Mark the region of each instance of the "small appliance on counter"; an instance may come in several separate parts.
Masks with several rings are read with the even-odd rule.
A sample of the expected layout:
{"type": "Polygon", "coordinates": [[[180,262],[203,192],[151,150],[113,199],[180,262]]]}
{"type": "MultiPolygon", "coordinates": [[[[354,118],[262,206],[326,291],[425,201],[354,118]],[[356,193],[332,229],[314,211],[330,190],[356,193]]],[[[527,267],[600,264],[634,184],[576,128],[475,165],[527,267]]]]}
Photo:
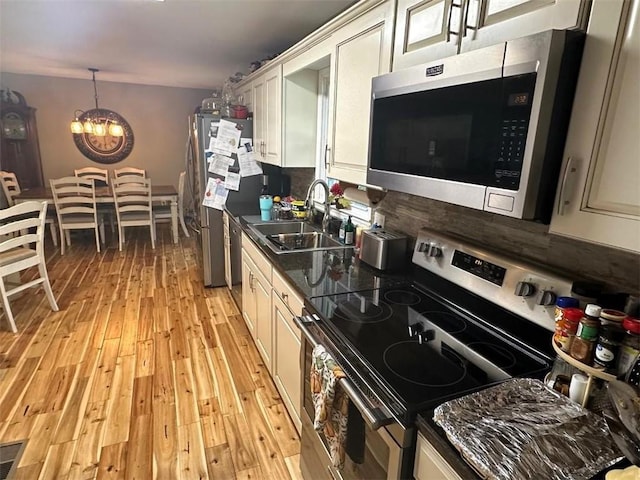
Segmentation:
{"type": "Polygon", "coordinates": [[[362,234],[360,256],[360,260],[369,265],[377,269],[384,271],[399,267],[405,264],[405,260],[407,240],[406,236],[380,229],[366,230],[362,234]]]}

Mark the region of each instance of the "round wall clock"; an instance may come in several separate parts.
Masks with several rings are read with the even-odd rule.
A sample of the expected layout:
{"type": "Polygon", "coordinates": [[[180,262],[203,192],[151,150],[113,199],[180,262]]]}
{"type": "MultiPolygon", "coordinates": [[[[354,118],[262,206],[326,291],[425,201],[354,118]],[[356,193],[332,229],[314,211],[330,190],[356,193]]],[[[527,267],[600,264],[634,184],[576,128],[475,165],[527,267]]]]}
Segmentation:
{"type": "Polygon", "coordinates": [[[119,162],[128,157],[133,148],[134,142],[133,132],[127,121],[119,114],[110,110],[98,108],[86,111],[78,118],[81,122],[90,119],[119,124],[123,129],[123,136],[112,136],[107,132],[104,136],[100,136],[90,133],[73,134],[75,144],[82,154],[89,159],[102,164],[111,164],[119,162]]]}

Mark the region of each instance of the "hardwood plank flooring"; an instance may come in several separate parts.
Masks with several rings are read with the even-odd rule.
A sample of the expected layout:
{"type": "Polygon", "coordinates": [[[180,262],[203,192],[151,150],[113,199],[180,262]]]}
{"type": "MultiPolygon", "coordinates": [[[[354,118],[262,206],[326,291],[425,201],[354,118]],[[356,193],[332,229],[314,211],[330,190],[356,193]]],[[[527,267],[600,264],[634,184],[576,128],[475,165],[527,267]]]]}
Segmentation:
{"type": "MultiPolygon", "coordinates": [[[[16,472],[19,479],[108,479],[112,478],[169,479],[299,479],[299,437],[227,288],[203,288],[197,262],[195,238],[183,239],[174,246],[168,224],[159,227],[156,250],[152,250],[146,228],[128,231],[124,252],[117,251],[117,238],[111,238],[101,253],[96,252],[93,236],[74,236],[72,245],[63,257],[51,244],[46,245],[48,272],[61,311],[51,311],[42,289],[30,289],[10,300],[19,333],[10,333],[4,314],[0,314],[0,443],[24,440],[28,441],[16,472]]],[[[35,276],[34,270],[22,273],[23,282],[35,276]]]]}

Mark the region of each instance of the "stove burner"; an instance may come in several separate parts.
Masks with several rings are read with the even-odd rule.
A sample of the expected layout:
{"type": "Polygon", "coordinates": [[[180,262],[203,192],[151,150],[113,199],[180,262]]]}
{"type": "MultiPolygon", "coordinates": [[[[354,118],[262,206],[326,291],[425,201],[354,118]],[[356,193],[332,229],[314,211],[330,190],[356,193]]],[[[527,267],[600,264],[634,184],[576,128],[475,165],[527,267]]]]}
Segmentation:
{"type": "Polygon", "coordinates": [[[392,309],[384,302],[373,303],[371,297],[363,296],[353,296],[347,300],[339,303],[333,313],[334,317],[351,322],[367,324],[378,323],[389,319],[393,313],[392,309]]]}
{"type": "Polygon", "coordinates": [[[403,290],[391,290],[384,293],[384,298],[388,301],[393,304],[410,306],[418,304],[421,300],[420,296],[412,292],[403,290]]]}
{"type": "Polygon", "coordinates": [[[516,363],[516,358],[509,350],[499,345],[486,342],[471,342],[466,346],[471,350],[484,357],[497,367],[503,369],[507,369],[513,367],[516,363]]]}
{"type": "Polygon", "coordinates": [[[404,380],[417,385],[429,387],[449,387],[455,385],[464,379],[467,372],[465,364],[459,356],[452,352],[447,352],[451,355],[456,355],[458,365],[451,365],[444,369],[437,365],[425,361],[425,354],[431,347],[420,344],[415,340],[396,342],[385,349],[383,357],[386,366],[396,375],[404,380]]]}
{"type": "Polygon", "coordinates": [[[451,313],[438,311],[426,311],[419,314],[432,322],[449,334],[456,334],[464,331],[467,327],[466,321],[461,317],[451,313]]]}

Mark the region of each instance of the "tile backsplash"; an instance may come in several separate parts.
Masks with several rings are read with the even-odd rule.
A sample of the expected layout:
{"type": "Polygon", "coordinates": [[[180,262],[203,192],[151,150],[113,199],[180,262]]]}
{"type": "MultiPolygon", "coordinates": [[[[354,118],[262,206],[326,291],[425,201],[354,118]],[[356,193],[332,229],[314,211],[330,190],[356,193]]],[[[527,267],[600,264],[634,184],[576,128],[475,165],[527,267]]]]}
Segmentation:
{"type": "Polygon", "coordinates": [[[415,239],[420,228],[426,227],[464,237],[502,253],[549,266],[570,278],[603,282],[609,290],[638,294],[640,290],[640,255],[559,236],[548,234],[548,225],[515,219],[402,193],[390,191],[378,207],[381,212],[386,215],[386,229],[405,233],[415,239]]]}

